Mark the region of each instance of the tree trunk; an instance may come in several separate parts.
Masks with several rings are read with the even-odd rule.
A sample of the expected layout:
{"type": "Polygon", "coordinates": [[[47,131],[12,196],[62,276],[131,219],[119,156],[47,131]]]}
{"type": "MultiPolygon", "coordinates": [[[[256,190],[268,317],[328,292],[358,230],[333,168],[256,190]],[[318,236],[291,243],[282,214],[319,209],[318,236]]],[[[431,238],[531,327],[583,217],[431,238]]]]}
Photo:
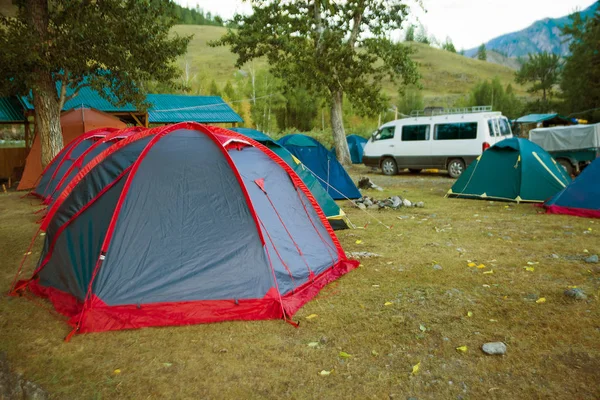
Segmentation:
{"type": "Polygon", "coordinates": [[[343,93],[341,90],[332,91],[331,106],[331,122],[333,134],[334,144],[338,161],[343,165],[351,165],[351,160],[343,124],[343,114],[342,110],[343,98],[343,93]]]}
{"type": "Polygon", "coordinates": [[[60,122],[60,114],[59,103],[56,93],[55,83],[52,77],[49,73],[40,73],[37,78],[36,87],[33,91],[33,100],[35,115],[36,132],[38,133],[41,146],[41,159],[42,165],[44,169],[63,148],[63,140],[60,122]]]}
{"type": "MultiPolygon", "coordinates": [[[[34,81],[32,85],[35,123],[35,130],[39,136],[41,147],[41,158],[42,166],[45,167],[63,147],[63,141],[60,123],[60,105],[54,80],[50,71],[46,70],[41,66],[34,70],[34,81]]],[[[27,0],[25,4],[29,24],[37,37],[39,48],[39,56],[43,58],[49,50],[46,47],[49,41],[48,36],[49,17],[47,0],[27,0]]]]}

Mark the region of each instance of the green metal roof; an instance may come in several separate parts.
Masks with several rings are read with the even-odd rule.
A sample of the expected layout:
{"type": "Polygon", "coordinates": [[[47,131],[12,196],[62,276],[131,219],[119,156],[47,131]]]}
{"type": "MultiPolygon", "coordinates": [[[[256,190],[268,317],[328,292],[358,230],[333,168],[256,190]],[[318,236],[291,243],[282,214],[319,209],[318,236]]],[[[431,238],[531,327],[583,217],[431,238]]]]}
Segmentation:
{"type": "MultiPolygon", "coordinates": [[[[226,103],[219,96],[194,96],[167,94],[148,94],[147,100],[152,106],[148,109],[149,123],[172,123],[190,121],[205,123],[226,123],[243,122],[242,118],[226,103]]],[[[76,97],[66,102],[63,111],[83,106],[110,113],[122,113],[137,112],[136,108],[130,103],[120,107],[115,106],[104,98],[95,90],[90,87],[83,87],[76,97]]],[[[34,108],[30,96],[22,96],[20,100],[24,107],[30,111],[34,108]]],[[[74,92],[69,88],[66,95],[70,95],[74,92]]],[[[110,92],[106,91],[108,97],[113,96],[110,92]]]]}
{"type": "Polygon", "coordinates": [[[0,97],[0,122],[15,122],[20,123],[26,120],[22,109],[18,101],[13,97],[0,97]]]}
{"type": "Polygon", "coordinates": [[[243,120],[234,110],[218,96],[194,96],[163,94],[149,94],[147,98],[148,102],[153,105],[148,109],[149,123],[174,123],[188,121],[192,121],[204,123],[226,123],[242,122],[243,120]]]}
{"type": "Polygon", "coordinates": [[[563,120],[568,121],[568,118],[559,115],[559,114],[554,113],[552,114],[531,114],[521,117],[516,120],[517,123],[537,123],[556,118],[563,120]]]}
{"type": "MultiPolygon", "coordinates": [[[[137,110],[133,105],[129,104],[119,107],[115,106],[110,102],[104,98],[95,90],[87,86],[82,88],[81,88],[77,96],[67,101],[63,107],[63,111],[73,109],[73,108],[84,107],[93,108],[105,112],[134,112],[137,110]]],[[[20,99],[24,107],[28,110],[33,110],[32,98],[29,96],[22,96],[20,99]]],[[[67,96],[72,95],[73,91],[70,87],[67,91],[67,96]]],[[[108,97],[115,97],[107,90],[106,92],[108,97]]]]}

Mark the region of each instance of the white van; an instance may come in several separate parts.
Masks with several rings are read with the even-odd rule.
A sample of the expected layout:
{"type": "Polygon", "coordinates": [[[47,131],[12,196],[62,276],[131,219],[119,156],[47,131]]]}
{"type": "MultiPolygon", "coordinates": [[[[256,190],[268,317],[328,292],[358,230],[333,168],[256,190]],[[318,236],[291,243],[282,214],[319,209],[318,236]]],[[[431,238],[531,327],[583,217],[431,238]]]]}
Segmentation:
{"type": "Polygon", "coordinates": [[[384,175],[396,175],[400,169],[408,168],[410,172],[418,173],[423,169],[431,168],[448,170],[450,176],[457,179],[467,166],[489,147],[502,140],[513,136],[508,119],[499,112],[492,112],[489,106],[455,109],[438,112],[424,117],[424,111],[413,112],[410,117],[385,123],[374,133],[364,148],[363,163],[368,166],[381,168],[384,175]]]}

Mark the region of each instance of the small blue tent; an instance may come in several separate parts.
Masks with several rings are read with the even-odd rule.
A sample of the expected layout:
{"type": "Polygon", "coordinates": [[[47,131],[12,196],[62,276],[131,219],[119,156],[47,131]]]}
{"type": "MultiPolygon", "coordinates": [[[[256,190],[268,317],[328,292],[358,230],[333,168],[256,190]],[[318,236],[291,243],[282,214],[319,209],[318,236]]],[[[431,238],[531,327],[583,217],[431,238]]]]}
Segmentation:
{"type": "MultiPolygon", "coordinates": [[[[352,164],[361,164],[363,156],[365,146],[369,139],[363,138],[363,137],[353,134],[347,136],[347,141],[351,158],[352,164]]],[[[335,147],[332,147],[331,152],[336,157],[335,151],[335,147]]]]}
{"type": "Polygon", "coordinates": [[[600,218],[600,158],[596,158],[596,160],[586,167],[580,175],[569,185],[544,204],[548,213],[565,214],[585,217],[600,218]]]}
{"type": "Polygon", "coordinates": [[[360,198],[361,194],[343,167],[331,153],[320,143],[315,139],[305,135],[299,134],[291,134],[280,139],[278,143],[284,147],[318,177],[320,182],[332,198],[337,200],[346,198],[353,199],[360,198]]]}

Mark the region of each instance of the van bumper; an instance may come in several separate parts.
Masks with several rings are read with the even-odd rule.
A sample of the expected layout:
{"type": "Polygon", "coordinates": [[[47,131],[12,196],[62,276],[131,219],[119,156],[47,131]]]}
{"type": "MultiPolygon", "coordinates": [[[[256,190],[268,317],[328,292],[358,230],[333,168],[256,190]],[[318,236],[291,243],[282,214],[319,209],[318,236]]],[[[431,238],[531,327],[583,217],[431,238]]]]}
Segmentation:
{"type": "Polygon", "coordinates": [[[363,155],[363,159],[362,157],[363,164],[369,167],[374,167],[379,168],[380,166],[380,157],[378,156],[367,156],[363,155]]]}

